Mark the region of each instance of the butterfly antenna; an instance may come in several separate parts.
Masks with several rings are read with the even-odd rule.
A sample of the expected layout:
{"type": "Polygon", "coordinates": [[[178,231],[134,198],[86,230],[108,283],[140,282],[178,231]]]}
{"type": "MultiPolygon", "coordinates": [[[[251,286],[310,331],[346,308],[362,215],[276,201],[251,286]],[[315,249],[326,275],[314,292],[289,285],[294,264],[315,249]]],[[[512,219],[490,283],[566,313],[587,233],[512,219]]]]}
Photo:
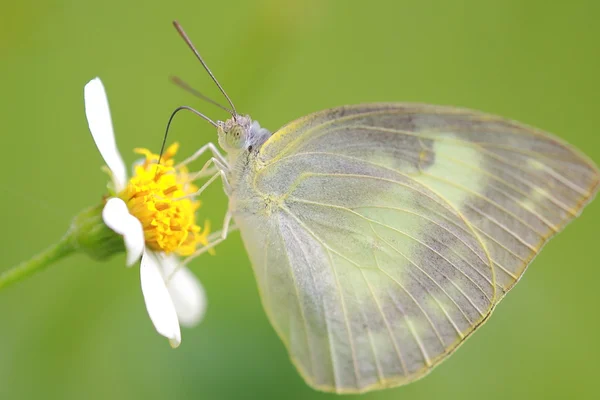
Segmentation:
{"type": "Polygon", "coordinates": [[[199,98],[212,104],[233,115],[233,111],[226,107],[211,99],[192,87],[180,78],[176,76],[171,76],[170,78],[172,82],[184,90],[199,98]]]}
{"type": "Polygon", "coordinates": [[[203,59],[181,26],[177,21],[173,21],[174,26],[180,35],[184,40],[188,46],[193,52],[204,68],[210,76],[226,99],[230,106],[233,112],[231,113],[234,118],[238,115],[233,103],[220,84],[203,59]]]}
{"type": "Polygon", "coordinates": [[[159,155],[158,164],[160,164],[165,147],[167,139],[170,126],[174,117],[179,111],[186,110],[191,112],[195,114],[205,120],[211,124],[216,128],[219,126],[212,120],[203,114],[196,110],[188,106],[178,106],[172,113],[168,121],[165,132],[160,151],[159,155]]]}

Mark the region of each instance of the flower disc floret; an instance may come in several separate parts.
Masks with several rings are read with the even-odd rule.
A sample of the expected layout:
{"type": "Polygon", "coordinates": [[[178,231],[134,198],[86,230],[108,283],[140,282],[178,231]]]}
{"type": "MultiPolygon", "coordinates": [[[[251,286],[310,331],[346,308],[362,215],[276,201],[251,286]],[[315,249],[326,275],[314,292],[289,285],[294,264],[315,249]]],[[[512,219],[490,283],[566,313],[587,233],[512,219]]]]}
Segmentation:
{"type": "Polygon", "coordinates": [[[143,227],[146,246],[154,250],[186,256],[192,254],[199,244],[207,245],[207,235],[209,231],[208,222],[202,230],[196,223],[196,211],[200,206],[200,202],[191,196],[199,189],[189,181],[189,175],[186,168],[176,166],[173,158],[179,148],[176,142],[167,149],[159,161],[159,156],[146,149],[136,149],[135,152],[145,157],[143,161],[135,166],[133,176],[119,196],[125,202],[130,213],[140,221],[143,227]]]}

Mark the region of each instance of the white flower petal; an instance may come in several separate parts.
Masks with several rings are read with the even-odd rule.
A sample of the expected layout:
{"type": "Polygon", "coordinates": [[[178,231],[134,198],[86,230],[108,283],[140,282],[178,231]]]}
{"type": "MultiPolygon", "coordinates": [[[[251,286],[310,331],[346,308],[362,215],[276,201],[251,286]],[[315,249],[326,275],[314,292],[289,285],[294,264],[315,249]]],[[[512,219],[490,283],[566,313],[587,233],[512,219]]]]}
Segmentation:
{"type": "Polygon", "coordinates": [[[142,224],[138,219],[131,215],[124,201],[118,198],[110,198],[107,202],[102,212],[103,219],[106,225],[117,233],[123,236],[127,255],[127,266],[130,266],[138,260],[142,254],[145,244],[144,234],[142,224]]]}
{"type": "Polygon", "coordinates": [[[168,338],[172,347],[178,347],[181,342],[181,336],[179,324],[176,311],[170,294],[166,286],[159,262],[155,255],[145,250],[141,262],[140,273],[142,290],[147,310],[151,320],[159,334],[168,338]]]}
{"type": "Polygon", "coordinates": [[[170,293],[181,325],[189,327],[197,325],[201,320],[205,314],[207,302],[205,291],[197,277],[187,268],[180,265],[179,259],[176,256],[173,255],[162,258],[161,263],[165,277],[167,281],[167,287],[170,293]]]}
{"type": "Polygon", "coordinates": [[[111,169],[115,190],[119,192],[124,189],[127,178],[125,166],[122,158],[117,148],[112,123],[108,102],[104,86],[99,78],[95,78],[86,84],[84,90],[85,110],[90,131],[97,147],[107,166],[111,169]]]}

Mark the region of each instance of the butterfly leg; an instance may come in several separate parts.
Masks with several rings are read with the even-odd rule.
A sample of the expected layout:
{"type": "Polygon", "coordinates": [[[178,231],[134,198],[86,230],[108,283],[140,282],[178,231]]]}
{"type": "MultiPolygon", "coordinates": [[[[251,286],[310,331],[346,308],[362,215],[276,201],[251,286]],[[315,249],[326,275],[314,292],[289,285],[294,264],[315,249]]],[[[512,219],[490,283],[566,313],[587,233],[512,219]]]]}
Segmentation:
{"type": "Polygon", "coordinates": [[[223,221],[223,226],[221,234],[221,238],[224,240],[226,239],[229,231],[230,225],[232,219],[232,215],[228,210],[223,221]]]}
{"type": "Polygon", "coordinates": [[[226,193],[229,193],[231,188],[227,178],[227,165],[217,158],[212,156],[199,171],[191,174],[189,181],[192,182],[210,176],[212,176],[195,192],[179,199],[193,198],[197,197],[212,183],[220,176],[222,179],[224,187],[226,193]],[[207,168],[213,163],[214,168],[207,168]]]}
{"type": "Polygon", "coordinates": [[[227,161],[225,157],[221,154],[219,150],[213,143],[209,142],[198,149],[193,155],[181,162],[178,166],[184,166],[194,161],[204,154],[207,151],[211,151],[213,158],[217,159],[224,168],[225,170],[229,170],[229,166],[227,161]]]}
{"type": "Polygon", "coordinates": [[[218,159],[212,156],[203,166],[200,170],[192,175],[190,181],[195,181],[195,180],[204,178],[210,176],[220,172],[217,171],[227,171],[228,166],[224,164],[218,159]],[[212,164],[215,166],[212,168],[208,168],[212,164]]]}
{"type": "MultiPolygon", "coordinates": [[[[192,175],[191,181],[212,175],[197,191],[192,194],[181,198],[193,198],[198,196],[212,183],[221,176],[225,191],[229,193],[231,188],[226,173],[229,169],[229,165],[224,157],[213,143],[207,143],[198,150],[191,156],[180,163],[178,167],[186,165],[194,161],[207,151],[211,151],[213,155],[198,172],[192,175]],[[212,164],[215,168],[208,168],[212,164]]],[[[237,229],[237,227],[231,226],[232,214],[228,211],[225,215],[221,231],[213,233],[209,236],[207,245],[201,247],[183,261],[182,265],[185,265],[197,257],[213,248],[227,238],[228,233],[237,229]]]]}
{"type": "MultiPolygon", "coordinates": [[[[189,195],[178,198],[178,199],[193,198],[197,197],[211,184],[218,178],[221,177],[226,193],[230,193],[230,185],[227,178],[225,171],[219,168],[217,163],[217,172],[209,179],[195,192],[189,195]]],[[[210,161],[215,159],[211,159],[210,161]]],[[[199,171],[202,172],[204,171],[199,171]]]]}
{"type": "Polygon", "coordinates": [[[171,274],[168,278],[169,280],[181,267],[185,266],[194,259],[207,252],[215,247],[222,242],[225,241],[229,233],[237,230],[238,228],[235,224],[231,224],[232,218],[232,214],[228,211],[225,216],[223,223],[223,228],[219,231],[214,232],[208,236],[207,244],[203,246],[198,249],[192,254],[186,257],[183,261],[171,274]]]}
{"type": "Polygon", "coordinates": [[[225,219],[222,230],[212,233],[208,238],[208,243],[204,246],[198,249],[184,260],[183,259],[182,265],[187,265],[191,261],[201,255],[205,253],[215,247],[222,242],[227,238],[229,232],[233,232],[237,230],[237,226],[234,224],[230,224],[231,218],[231,214],[228,212],[225,217],[225,219]]]}

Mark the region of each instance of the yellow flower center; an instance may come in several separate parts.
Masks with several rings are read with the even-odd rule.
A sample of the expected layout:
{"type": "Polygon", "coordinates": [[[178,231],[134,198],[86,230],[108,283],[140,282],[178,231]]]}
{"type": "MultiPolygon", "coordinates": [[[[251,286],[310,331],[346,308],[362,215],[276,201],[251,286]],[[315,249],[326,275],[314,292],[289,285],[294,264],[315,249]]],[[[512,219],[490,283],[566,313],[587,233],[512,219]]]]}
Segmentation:
{"type": "Polygon", "coordinates": [[[200,202],[189,197],[199,189],[189,179],[188,170],[184,167],[176,167],[173,158],[179,147],[176,142],[166,150],[158,165],[158,155],[146,149],[135,149],[134,151],[145,156],[145,161],[135,166],[134,174],[119,197],[125,201],[130,213],[142,223],[146,244],[151,249],[168,253],[174,252],[183,256],[191,255],[199,244],[206,245],[208,242],[209,224],[206,220],[203,230],[195,223],[196,211],[200,206],[200,202]]]}

